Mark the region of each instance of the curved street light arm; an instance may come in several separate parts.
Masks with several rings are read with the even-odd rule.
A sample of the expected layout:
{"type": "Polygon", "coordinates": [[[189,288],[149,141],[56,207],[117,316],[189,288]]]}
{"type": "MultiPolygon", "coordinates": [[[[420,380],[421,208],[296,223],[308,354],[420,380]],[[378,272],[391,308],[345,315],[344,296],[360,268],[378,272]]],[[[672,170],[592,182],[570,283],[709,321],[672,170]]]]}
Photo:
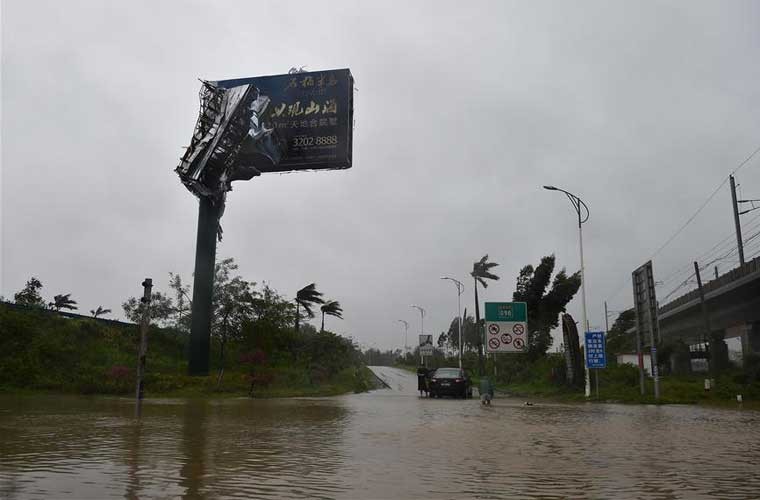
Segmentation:
{"type": "Polygon", "coordinates": [[[464,284],[460,281],[454,278],[448,277],[442,277],[439,279],[445,280],[449,280],[453,282],[457,288],[458,290],[458,295],[462,295],[464,291],[464,284]]]}
{"type": "Polygon", "coordinates": [[[586,212],[586,215],[584,219],[582,216],[582,220],[580,222],[581,224],[586,222],[589,219],[590,215],[590,211],[584,201],[579,198],[578,197],[578,202],[582,205],[586,212]]]}
{"type": "Polygon", "coordinates": [[[550,190],[559,191],[563,193],[567,196],[577,213],[579,222],[579,226],[586,222],[590,216],[590,211],[584,201],[577,196],[563,189],[552,186],[544,186],[544,189],[550,190]],[[583,213],[585,210],[585,218],[583,213]]]}

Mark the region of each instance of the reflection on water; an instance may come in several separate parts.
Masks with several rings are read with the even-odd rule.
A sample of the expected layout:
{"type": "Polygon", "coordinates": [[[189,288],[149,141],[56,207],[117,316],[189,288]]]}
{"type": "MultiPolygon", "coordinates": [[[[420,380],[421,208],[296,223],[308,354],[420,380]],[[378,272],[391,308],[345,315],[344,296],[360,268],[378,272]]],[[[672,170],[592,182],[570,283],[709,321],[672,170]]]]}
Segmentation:
{"type": "Polygon", "coordinates": [[[17,398],[1,397],[0,403],[0,498],[61,497],[82,498],[207,497],[281,497],[326,496],[341,489],[331,486],[344,456],[340,441],[348,410],[336,400],[300,400],[252,401],[247,399],[215,401],[148,401],[141,422],[134,421],[132,402],[126,399],[34,396],[17,398]]]}
{"type": "MultiPolygon", "coordinates": [[[[760,491],[760,412],[719,410],[680,406],[569,405],[542,403],[527,407],[519,401],[498,399],[491,408],[482,408],[476,400],[426,400],[402,391],[386,391],[333,398],[256,401],[247,399],[208,401],[148,400],[141,422],[134,421],[132,403],[129,399],[43,396],[0,397],[0,498],[300,498],[553,498],[757,498],[760,491]]],[[[401,388],[404,375],[392,373],[401,388]]]]}

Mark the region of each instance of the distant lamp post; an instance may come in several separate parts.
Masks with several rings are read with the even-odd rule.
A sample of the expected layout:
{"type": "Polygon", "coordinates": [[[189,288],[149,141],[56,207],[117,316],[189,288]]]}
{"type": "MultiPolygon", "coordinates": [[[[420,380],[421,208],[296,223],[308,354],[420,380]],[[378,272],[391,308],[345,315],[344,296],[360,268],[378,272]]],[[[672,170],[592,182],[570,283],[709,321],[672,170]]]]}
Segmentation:
{"type": "MultiPolygon", "coordinates": [[[[421,328],[420,335],[424,335],[424,320],[425,310],[421,307],[417,305],[411,305],[412,308],[415,308],[419,310],[421,317],[421,328]]],[[[424,364],[424,358],[422,354],[421,349],[420,352],[421,364],[424,364]]]]}
{"type": "Polygon", "coordinates": [[[464,286],[463,283],[456,279],[449,277],[441,277],[442,280],[449,280],[453,282],[457,288],[458,296],[458,319],[459,341],[459,351],[458,355],[459,367],[461,370],[462,366],[462,328],[461,305],[461,296],[464,290],[464,286]]]}
{"type": "Polygon", "coordinates": [[[404,345],[405,351],[405,355],[409,348],[408,343],[408,328],[409,324],[407,321],[398,319],[397,322],[403,323],[405,327],[404,345]]]}
{"type": "MultiPolygon", "coordinates": [[[[548,185],[550,186],[543,186],[546,190],[562,192],[567,196],[576,212],[578,217],[579,241],[580,250],[581,276],[582,308],[582,326],[584,333],[587,329],[586,292],[586,286],[582,234],[582,224],[588,220],[590,213],[586,204],[577,196],[562,189],[548,185]]],[[[584,351],[585,385],[585,396],[589,398],[591,394],[589,372],[586,361],[587,353],[585,348],[584,351]]]]}

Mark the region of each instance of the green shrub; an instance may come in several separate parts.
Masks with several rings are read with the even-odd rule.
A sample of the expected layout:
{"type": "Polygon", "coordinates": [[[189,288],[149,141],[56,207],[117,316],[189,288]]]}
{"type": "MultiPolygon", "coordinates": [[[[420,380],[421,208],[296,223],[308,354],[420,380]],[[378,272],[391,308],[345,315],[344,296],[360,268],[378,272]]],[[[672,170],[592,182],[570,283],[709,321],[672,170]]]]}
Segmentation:
{"type": "Polygon", "coordinates": [[[639,372],[638,367],[628,364],[620,364],[622,365],[610,366],[600,371],[600,380],[607,384],[617,384],[629,387],[634,387],[639,385],[639,372]]]}

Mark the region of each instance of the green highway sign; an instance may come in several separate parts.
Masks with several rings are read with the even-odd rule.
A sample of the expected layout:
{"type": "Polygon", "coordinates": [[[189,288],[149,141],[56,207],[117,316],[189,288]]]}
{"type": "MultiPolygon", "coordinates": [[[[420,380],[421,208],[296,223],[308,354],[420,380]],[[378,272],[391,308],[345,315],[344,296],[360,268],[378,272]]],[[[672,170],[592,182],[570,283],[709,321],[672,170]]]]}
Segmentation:
{"type": "Polygon", "coordinates": [[[485,307],[485,337],[486,351],[490,353],[498,353],[502,352],[513,353],[527,352],[528,331],[527,318],[527,304],[523,302],[486,302],[485,307]]]}
{"type": "Polygon", "coordinates": [[[504,321],[527,322],[527,304],[523,302],[489,302],[485,304],[485,317],[486,321],[504,321]]]}

